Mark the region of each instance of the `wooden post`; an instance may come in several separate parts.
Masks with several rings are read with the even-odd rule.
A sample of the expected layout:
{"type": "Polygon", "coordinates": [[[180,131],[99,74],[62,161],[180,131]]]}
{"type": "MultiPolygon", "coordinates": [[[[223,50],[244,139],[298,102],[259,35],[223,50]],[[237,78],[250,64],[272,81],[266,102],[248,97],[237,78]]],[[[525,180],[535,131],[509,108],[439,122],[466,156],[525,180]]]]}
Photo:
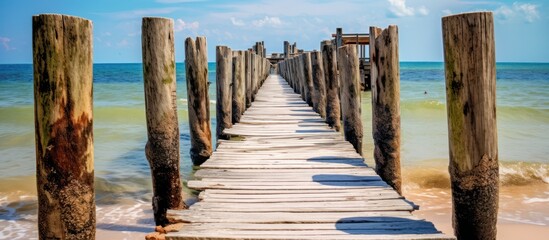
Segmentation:
{"type": "Polygon", "coordinates": [[[398,41],[398,29],[396,25],[391,25],[380,34],[374,41],[375,50],[372,55],[372,59],[376,68],[372,71],[378,76],[370,82],[372,82],[372,127],[374,143],[374,157],[376,165],[375,170],[381,177],[385,181],[401,195],[400,139],[400,79],[399,64],[398,41]]]}
{"type": "Polygon", "coordinates": [[[260,81],[261,77],[259,65],[260,65],[261,58],[259,55],[255,54],[254,55],[254,76],[253,83],[252,83],[254,91],[254,95],[256,94],[259,88],[260,81]]]}
{"type": "Polygon", "coordinates": [[[321,40],[320,46],[320,50],[322,53],[322,49],[323,51],[325,45],[332,45],[332,41],[330,40],[323,40],[322,42],[321,40]]]}
{"type": "Polygon", "coordinates": [[[94,162],[92,81],[93,77],[92,44],[92,21],[76,17],[49,14],[32,17],[33,36],[34,98],[37,191],[38,197],[38,231],[39,239],[95,239],[95,233],[94,162]]]}
{"type": "Polygon", "coordinates": [[[249,68],[250,74],[250,86],[248,91],[250,92],[251,96],[251,102],[252,100],[252,103],[255,98],[255,84],[257,76],[256,69],[257,55],[252,52],[250,52],[250,70],[249,68]]]}
{"type": "Polygon", "coordinates": [[[302,99],[309,104],[310,104],[307,100],[306,84],[306,80],[305,63],[305,58],[304,54],[300,54],[297,59],[298,59],[298,72],[299,86],[302,99]]]}
{"type": "Polygon", "coordinates": [[[197,37],[195,42],[192,38],[187,38],[185,42],[185,62],[187,82],[188,104],[189,123],[191,142],[191,147],[190,154],[193,164],[197,166],[205,162],[211,155],[212,151],[210,113],[209,108],[210,104],[208,92],[208,69],[206,41],[206,37],[197,37]]]}
{"type": "Polygon", "coordinates": [[[265,46],[264,41],[261,42],[262,50],[263,50],[262,53],[262,57],[265,58],[266,58],[266,50],[265,46]]]}
{"type": "Polygon", "coordinates": [[[340,131],[341,127],[341,121],[340,123],[341,115],[340,107],[339,86],[339,79],[337,75],[337,71],[336,50],[335,46],[330,44],[325,44],[322,49],[323,61],[325,72],[327,105],[326,106],[326,121],[329,126],[333,128],[337,131],[340,131]]]}
{"type": "Polygon", "coordinates": [[[285,60],[289,59],[290,49],[290,43],[288,41],[284,41],[284,58],[285,60]]]}
{"type": "Polygon", "coordinates": [[[240,120],[242,114],[244,113],[246,104],[246,96],[245,89],[246,91],[245,76],[245,66],[244,51],[233,51],[233,72],[232,85],[233,89],[232,104],[232,120],[233,124],[238,123],[240,120]]]}
{"type": "Polygon", "coordinates": [[[499,188],[497,131],[496,112],[496,72],[493,16],[491,12],[477,12],[449,16],[442,18],[442,26],[444,49],[449,140],[450,157],[449,168],[451,180],[453,204],[453,221],[454,231],[457,239],[496,239],[496,230],[499,188]]]}
{"type": "Polygon", "coordinates": [[[377,64],[374,60],[376,56],[375,53],[375,46],[376,38],[381,34],[382,30],[382,29],[377,27],[371,26],[369,32],[369,47],[370,67],[370,84],[371,84],[370,88],[372,89],[372,93],[376,90],[371,88],[373,87],[372,86],[376,80],[378,75],[377,70],[377,64]]]}
{"type": "Polygon", "coordinates": [[[252,80],[253,72],[252,74],[253,66],[252,55],[250,51],[246,51],[244,52],[245,56],[245,83],[246,103],[246,108],[250,107],[254,97],[253,90],[252,80]]]}
{"type": "Polygon", "coordinates": [[[182,188],[179,170],[180,153],[179,146],[179,128],[177,114],[176,82],[173,25],[173,20],[165,18],[142,18],[142,53],[145,100],[148,136],[148,141],[145,148],[145,153],[150,165],[153,183],[153,197],[152,201],[155,221],[157,225],[168,225],[166,214],[167,209],[181,209],[185,208],[181,192],[182,188]]]}
{"type": "Polygon", "coordinates": [[[345,138],[348,141],[352,144],[357,152],[362,155],[362,146],[363,128],[361,118],[361,95],[360,88],[359,61],[355,45],[347,45],[342,47],[338,48],[337,55],[337,64],[340,71],[341,91],[341,101],[343,121],[343,126],[345,138]]]}
{"type": "Polygon", "coordinates": [[[216,133],[218,143],[220,139],[229,139],[229,136],[222,133],[224,129],[232,127],[232,57],[232,53],[231,49],[225,46],[216,46],[216,90],[217,94],[216,105],[216,118],[217,122],[216,133]]]}
{"type": "Polygon", "coordinates": [[[322,56],[322,52],[317,51],[313,51],[311,55],[312,74],[313,86],[313,91],[312,98],[313,108],[322,118],[326,118],[326,91],[325,76],[322,56]]]}
{"type": "Polygon", "coordinates": [[[307,52],[303,54],[302,53],[303,64],[304,82],[305,100],[310,106],[314,106],[312,101],[314,92],[312,74],[312,73],[311,53],[307,52]]]}
{"type": "Polygon", "coordinates": [[[290,78],[292,82],[292,86],[294,90],[295,93],[300,94],[300,89],[298,81],[297,62],[297,56],[289,60],[291,61],[290,78]]]}
{"type": "Polygon", "coordinates": [[[337,48],[341,47],[343,43],[342,40],[342,28],[336,28],[336,36],[335,40],[336,46],[337,48]]]}

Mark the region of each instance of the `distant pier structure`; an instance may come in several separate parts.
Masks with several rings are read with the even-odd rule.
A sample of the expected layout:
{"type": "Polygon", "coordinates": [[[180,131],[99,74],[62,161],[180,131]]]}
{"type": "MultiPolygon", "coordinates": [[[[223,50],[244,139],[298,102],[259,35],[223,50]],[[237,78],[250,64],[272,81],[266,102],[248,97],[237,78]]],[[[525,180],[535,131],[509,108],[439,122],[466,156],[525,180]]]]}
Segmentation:
{"type": "MultiPolygon", "coordinates": [[[[320,45],[320,51],[325,44],[335,45],[337,50],[340,47],[348,45],[355,45],[359,61],[360,79],[361,90],[366,91],[371,89],[371,73],[370,44],[370,33],[343,33],[343,28],[336,28],[336,32],[331,35],[331,39],[329,40],[322,41],[320,45]]],[[[297,43],[290,44],[288,41],[284,41],[283,53],[273,53],[267,57],[271,64],[275,65],[279,62],[305,52],[302,50],[297,48],[297,43]]]]}

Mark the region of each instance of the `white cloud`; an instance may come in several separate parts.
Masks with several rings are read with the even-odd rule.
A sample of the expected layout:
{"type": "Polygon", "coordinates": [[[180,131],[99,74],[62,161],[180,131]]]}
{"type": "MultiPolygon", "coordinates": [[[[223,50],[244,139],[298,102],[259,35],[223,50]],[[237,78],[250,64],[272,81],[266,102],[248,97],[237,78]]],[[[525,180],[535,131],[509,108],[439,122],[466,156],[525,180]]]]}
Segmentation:
{"type": "Polygon", "coordinates": [[[429,11],[428,10],[425,6],[420,6],[419,8],[415,9],[416,8],[406,6],[406,0],[388,0],[388,1],[391,6],[389,10],[392,13],[391,16],[396,17],[400,17],[415,16],[416,14],[423,15],[423,16],[428,15],[429,11]]]}
{"type": "Polygon", "coordinates": [[[11,39],[6,37],[0,37],[0,42],[5,50],[15,50],[15,48],[10,46],[11,39]]]}
{"type": "Polygon", "coordinates": [[[419,14],[425,16],[429,14],[429,10],[424,6],[422,6],[417,9],[419,14]]]}
{"type": "Polygon", "coordinates": [[[525,3],[519,3],[515,2],[513,5],[514,9],[518,12],[522,13],[528,22],[532,22],[540,18],[538,10],[538,6],[533,4],[525,3]]]}
{"type": "Polygon", "coordinates": [[[505,20],[509,19],[515,15],[514,11],[509,7],[505,5],[504,5],[502,6],[501,6],[495,10],[494,11],[494,15],[495,15],[501,19],[505,20]]]}
{"type": "Polygon", "coordinates": [[[196,30],[199,28],[199,22],[196,21],[192,22],[186,22],[181,19],[177,19],[175,22],[174,30],[175,32],[179,32],[185,29],[196,30]]]}
{"type": "Polygon", "coordinates": [[[282,21],[277,17],[272,17],[266,16],[262,19],[252,21],[252,24],[257,27],[262,27],[266,25],[275,27],[281,25],[282,23],[282,21]]]}
{"type": "Polygon", "coordinates": [[[414,14],[414,9],[406,6],[405,0],[388,0],[391,6],[390,11],[396,16],[400,17],[409,16],[413,16],[414,14]]]}
{"type": "Polygon", "coordinates": [[[442,13],[445,15],[451,15],[452,13],[452,11],[448,9],[444,9],[446,10],[442,10],[442,13]]]}
{"type": "Polygon", "coordinates": [[[520,3],[516,2],[511,6],[503,5],[498,8],[494,10],[494,15],[499,18],[503,20],[508,20],[513,18],[517,16],[522,17],[528,22],[534,22],[540,18],[538,10],[538,5],[531,4],[527,3],[520,3]]]}
{"type": "Polygon", "coordinates": [[[239,20],[233,17],[230,18],[230,19],[233,25],[238,26],[243,26],[246,24],[241,20],[239,20]]]}

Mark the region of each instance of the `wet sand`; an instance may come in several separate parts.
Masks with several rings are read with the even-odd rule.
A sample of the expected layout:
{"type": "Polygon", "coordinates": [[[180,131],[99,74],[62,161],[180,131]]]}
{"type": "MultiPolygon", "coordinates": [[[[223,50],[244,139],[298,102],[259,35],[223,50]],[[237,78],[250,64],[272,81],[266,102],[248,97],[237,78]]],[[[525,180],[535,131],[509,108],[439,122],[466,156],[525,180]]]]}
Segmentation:
{"type": "MultiPolygon", "coordinates": [[[[497,239],[504,240],[514,240],[518,239],[537,240],[544,240],[548,238],[549,234],[549,198],[549,184],[539,184],[534,186],[520,186],[504,187],[500,189],[500,198],[497,229],[498,233],[497,239]]],[[[453,235],[452,220],[452,209],[450,189],[433,188],[420,190],[408,187],[404,191],[405,197],[421,207],[412,214],[434,223],[437,229],[449,235],[453,235]]]]}

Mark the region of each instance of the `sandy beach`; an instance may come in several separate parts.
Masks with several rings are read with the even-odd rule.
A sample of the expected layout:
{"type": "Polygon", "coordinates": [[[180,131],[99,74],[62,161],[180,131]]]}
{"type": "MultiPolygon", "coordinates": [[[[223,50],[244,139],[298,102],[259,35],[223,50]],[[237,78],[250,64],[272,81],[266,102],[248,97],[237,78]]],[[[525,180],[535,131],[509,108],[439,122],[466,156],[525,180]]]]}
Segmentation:
{"type": "MultiPolygon", "coordinates": [[[[514,240],[518,239],[539,240],[545,240],[549,234],[549,226],[547,226],[549,219],[549,211],[547,204],[549,193],[549,187],[545,184],[541,184],[534,187],[530,186],[526,187],[522,186],[504,187],[500,192],[500,197],[497,229],[498,235],[497,239],[502,240],[514,240]]],[[[431,189],[413,189],[408,186],[405,190],[404,194],[407,199],[420,206],[420,209],[413,212],[414,215],[425,219],[434,223],[437,229],[447,234],[453,235],[452,220],[452,209],[450,189],[433,188],[431,189]]]]}

